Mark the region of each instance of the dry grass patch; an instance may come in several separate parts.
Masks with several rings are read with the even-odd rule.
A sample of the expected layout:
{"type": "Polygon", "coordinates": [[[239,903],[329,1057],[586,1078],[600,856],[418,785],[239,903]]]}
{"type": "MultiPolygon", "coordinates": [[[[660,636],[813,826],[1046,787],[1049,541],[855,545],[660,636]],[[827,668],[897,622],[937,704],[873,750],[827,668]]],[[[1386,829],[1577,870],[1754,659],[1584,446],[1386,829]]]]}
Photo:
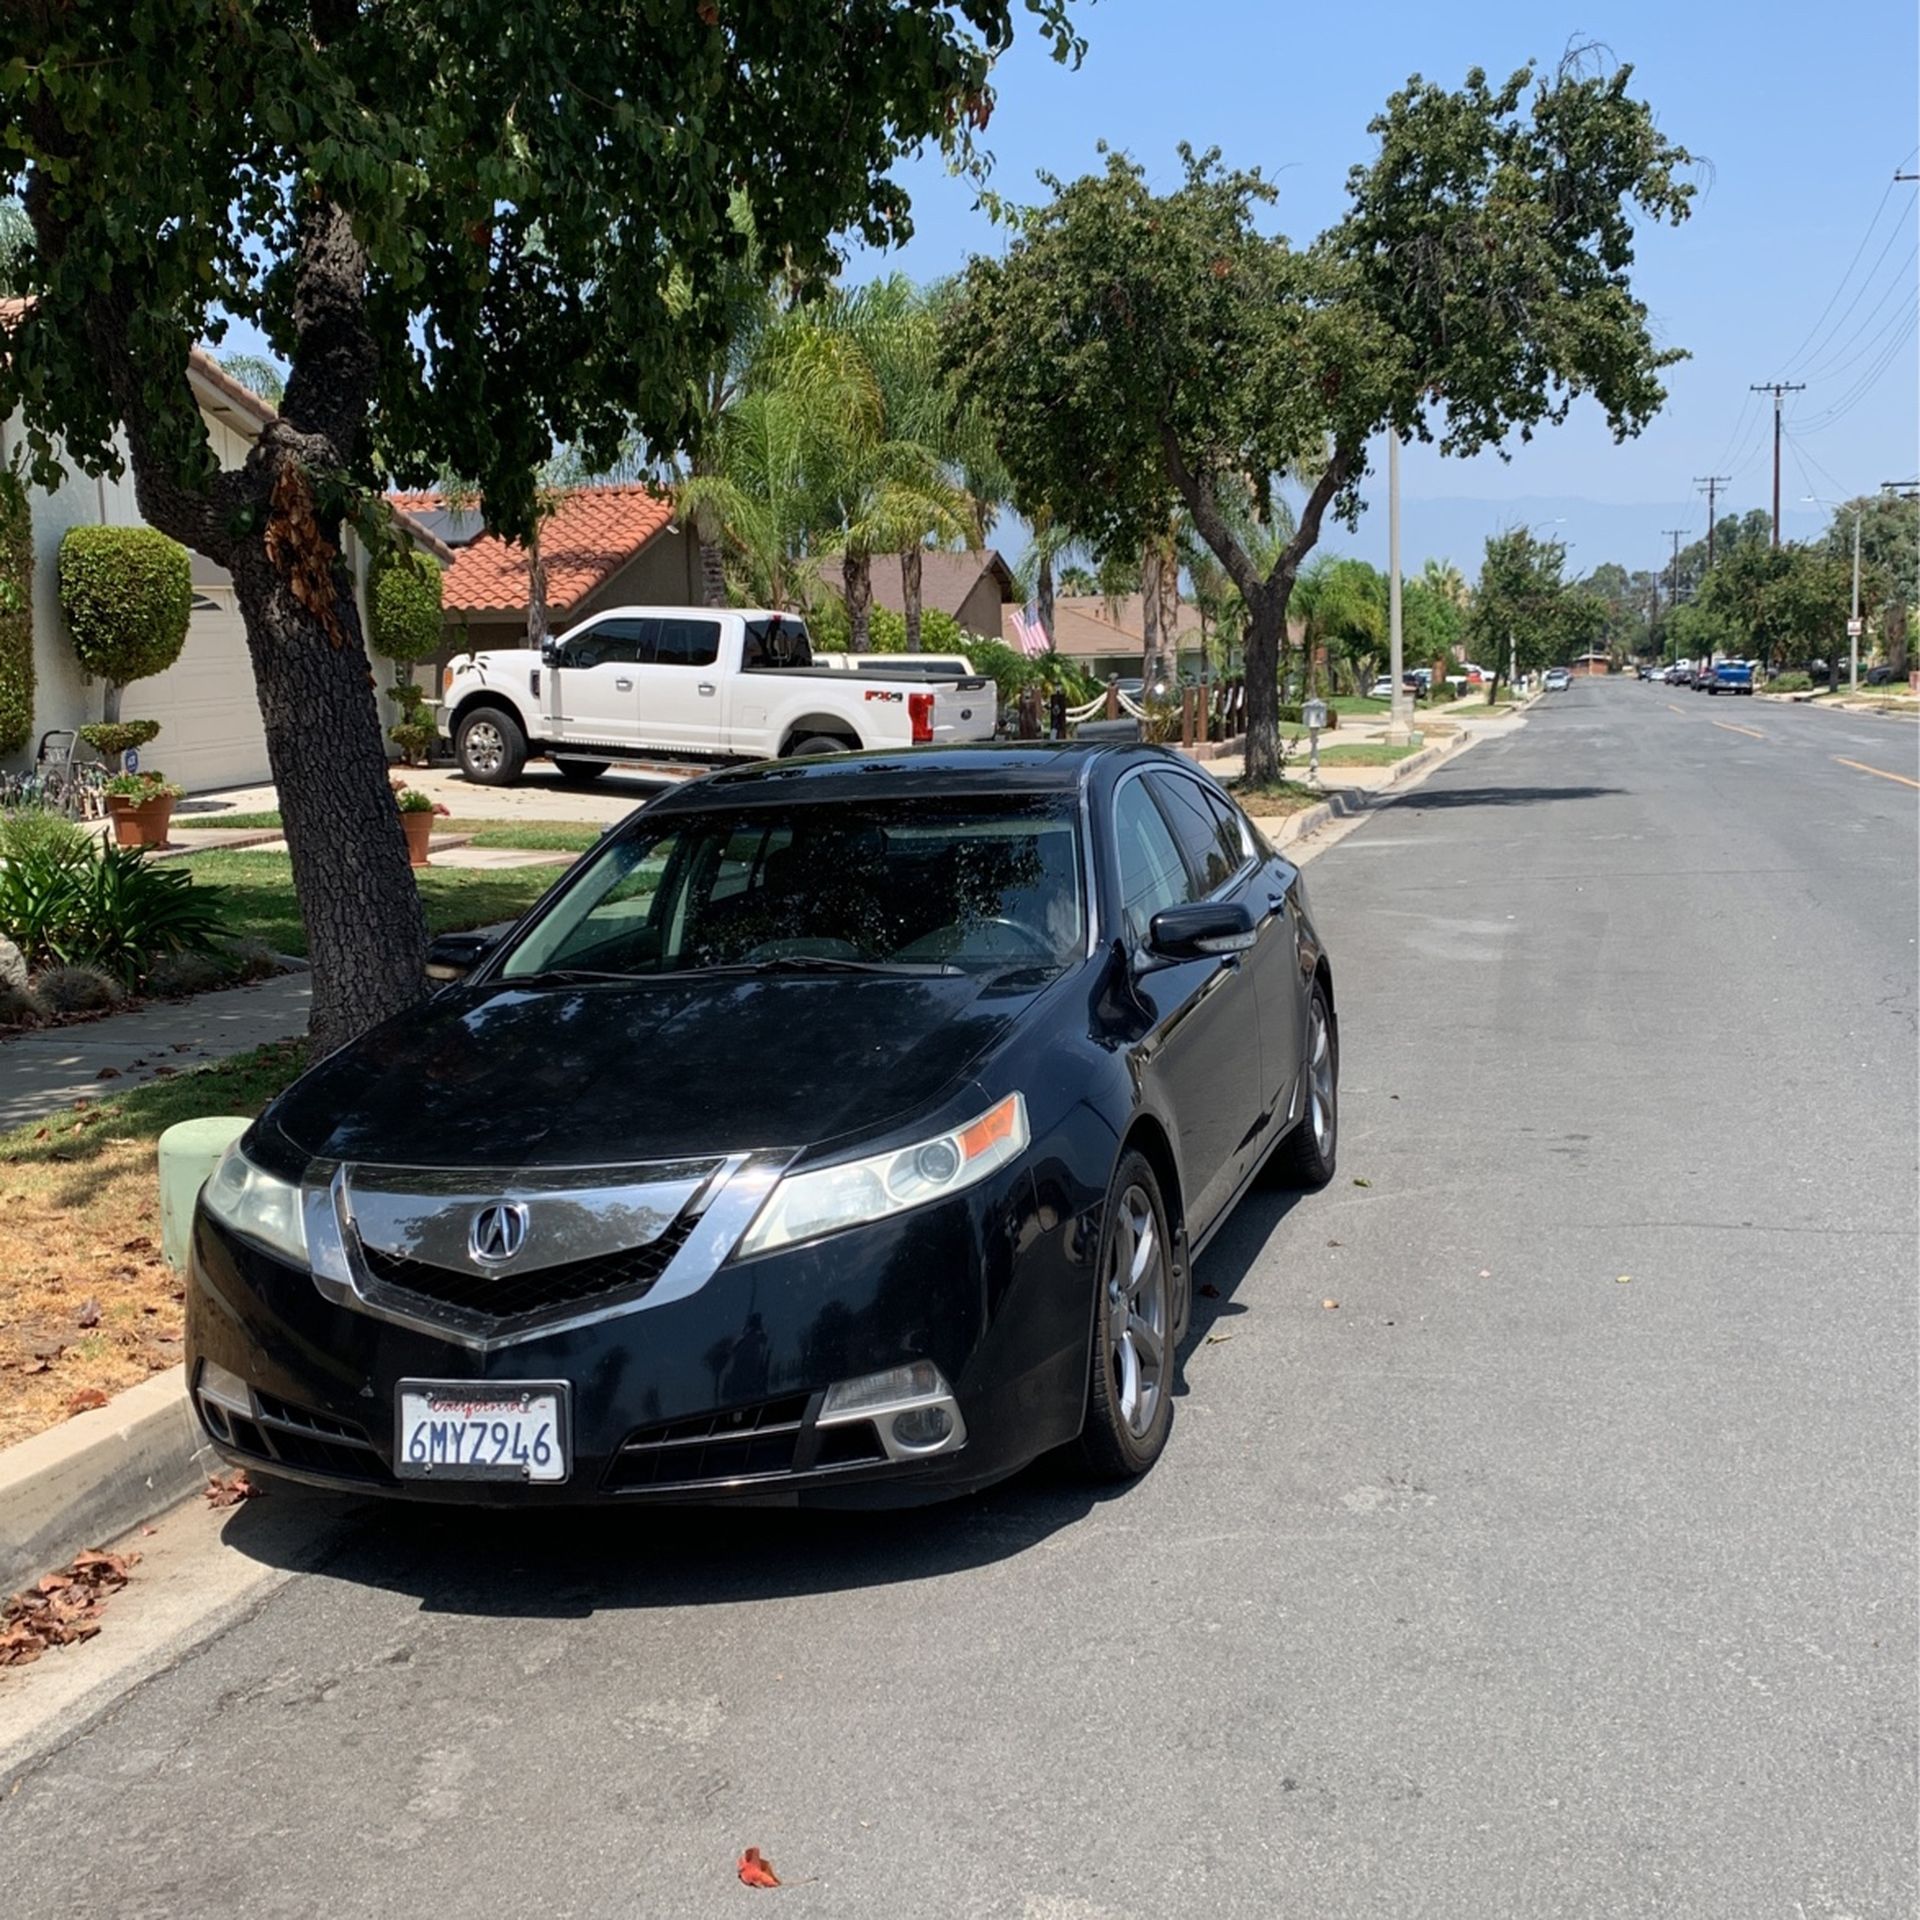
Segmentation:
{"type": "Polygon", "coordinates": [[[180,1120],[218,1113],[254,1113],[300,1070],[304,1043],[287,1042],[70,1108],[0,1136],[0,1445],[43,1430],[181,1359],[183,1280],[160,1257],[156,1141],[163,1129],[180,1120]]]}

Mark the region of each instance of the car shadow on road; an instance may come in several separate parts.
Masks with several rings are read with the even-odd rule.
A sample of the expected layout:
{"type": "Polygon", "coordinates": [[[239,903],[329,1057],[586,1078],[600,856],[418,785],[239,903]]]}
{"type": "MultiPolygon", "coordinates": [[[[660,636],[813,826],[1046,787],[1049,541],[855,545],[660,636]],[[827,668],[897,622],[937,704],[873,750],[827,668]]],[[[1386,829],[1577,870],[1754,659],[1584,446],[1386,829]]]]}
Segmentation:
{"type": "Polygon", "coordinates": [[[1486,786],[1470,788],[1421,787],[1409,793],[1385,798],[1373,809],[1441,810],[1474,807],[1505,807],[1610,797],[1625,791],[1611,786],[1585,785],[1559,786],[1486,786]]]}

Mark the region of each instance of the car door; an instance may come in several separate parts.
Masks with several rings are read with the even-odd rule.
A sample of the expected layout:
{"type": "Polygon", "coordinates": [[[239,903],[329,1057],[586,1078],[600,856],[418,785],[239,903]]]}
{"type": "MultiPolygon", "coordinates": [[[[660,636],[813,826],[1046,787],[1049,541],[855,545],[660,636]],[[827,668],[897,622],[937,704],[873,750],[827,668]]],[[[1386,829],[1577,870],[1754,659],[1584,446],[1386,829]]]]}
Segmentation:
{"type": "Polygon", "coordinates": [[[1301,1064],[1305,1014],[1292,890],[1298,870],[1279,856],[1268,853],[1238,809],[1209,782],[1182,773],[1157,771],[1149,777],[1166,809],[1189,864],[1204,873],[1211,894],[1240,901],[1250,909],[1257,927],[1256,947],[1243,959],[1254,980],[1260,1035],[1259,1113],[1269,1124],[1252,1144],[1256,1154],[1270,1144],[1272,1116],[1287,1112],[1301,1064]]]}
{"type": "Polygon", "coordinates": [[[550,737],[567,742],[630,750],[636,743],[636,686],[641,661],[650,648],[652,620],[614,616],[572,631],[549,654],[545,706],[550,737]]]}
{"type": "Polygon", "coordinates": [[[653,646],[639,668],[635,735],[643,748],[673,752],[716,752],[722,746],[723,722],[722,678],[719,663],[722,629],[720,618],[695,615],[662,614],[653,623],[653,646]]]}
{"type": "Polygon", "coordinates": [[[1114,834],[1125,937],[1137,969],[1136,990],[1156,1021],[1142,1048],[1143,1066],[1175,1120],[1190,1232],[1197,1237],[1212,1226],[1237,1184],[1249,1143],[1258,1130],[1260,1069],[1258,1012],[1253,975],[1237,955],[1199,957],[1167,964],[1149,956],[1146,943],[1152,916],[1163,908],[1208,897],[1207,875],[1191,866],[1145,771],[1126,776],[1114,795],[1114,834]]]}

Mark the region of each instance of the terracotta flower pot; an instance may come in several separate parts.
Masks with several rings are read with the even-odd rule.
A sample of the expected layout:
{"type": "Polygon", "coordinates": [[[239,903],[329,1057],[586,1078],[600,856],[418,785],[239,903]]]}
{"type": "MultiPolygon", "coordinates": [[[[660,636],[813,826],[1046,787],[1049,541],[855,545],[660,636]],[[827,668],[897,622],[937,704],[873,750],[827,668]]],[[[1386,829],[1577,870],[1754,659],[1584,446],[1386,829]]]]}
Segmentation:
{"type": "Polygon", "coordinates": [[[175,803],[172,795],[162,795],[143,800],[121,795],[107,795],[106,804],[113,827],[116,844],[124,848],[162,847],[166,846],[171,814],[175,803]]]}
{"type": "Polygon", "coordinates": [[[430,840],[435,816],[427,812],[403,812],[400,817],[406,839],[410,865],[414,867],[425,867],[429,865],[430,840]]]}

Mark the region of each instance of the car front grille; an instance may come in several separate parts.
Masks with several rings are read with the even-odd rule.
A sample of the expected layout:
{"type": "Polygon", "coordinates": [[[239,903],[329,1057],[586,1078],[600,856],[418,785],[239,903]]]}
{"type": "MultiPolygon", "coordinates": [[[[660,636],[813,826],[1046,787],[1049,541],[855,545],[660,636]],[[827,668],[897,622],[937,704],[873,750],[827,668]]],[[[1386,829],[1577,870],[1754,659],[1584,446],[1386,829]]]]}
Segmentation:
{"type": "Polygon", "coordinates": [[[810,1397],[799,1395],[640,1429],[628,1437],[608,1469],[606,1484],[612,1490],[705,1485],[793,1473],[810,1397]]]}
{"type": "Polygon", "coordinates": [[[508,1271],[486,1274],[446,1267],[363,1245],[361,1252],[369,1273],[384,1287],[423,1303],[484,1323],[520,1321],[613,1296],[640,1299],[661,1276],[692,1230],[695,1217],[684,1214],[655,1239],[645,1245],[521,1272],[508,1271]]]}

